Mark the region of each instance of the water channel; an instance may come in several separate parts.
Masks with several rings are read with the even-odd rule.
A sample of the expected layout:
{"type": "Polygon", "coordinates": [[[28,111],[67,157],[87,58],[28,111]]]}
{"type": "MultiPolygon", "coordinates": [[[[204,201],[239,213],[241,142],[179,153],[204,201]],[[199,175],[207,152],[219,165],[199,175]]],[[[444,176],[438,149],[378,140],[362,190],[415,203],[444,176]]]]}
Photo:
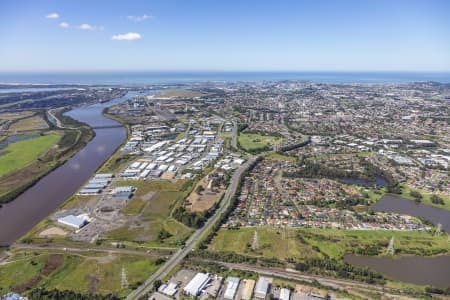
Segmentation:
{"type": "MultiPolygon", "coordinates": [[[[13,201],[4,205],[0,210],[0,245],[10,245],[22,236],[76,192],[78,188],[86,182],[90,177],[111,155],[126,139],[126,130],[122,127],[95,129],[96,136],[80,151],[66,162],[48,174],[13,201]]],[[[129,92],[124,96],[107,102],[84,106],[69,111],[67,115],[92,127],[121,125],[119,123],[103,116],[102,112],[104,108],[123,102],[135,96],[138,92],[129,92]]]]}
{"type": "MultiPolygon", "coordinates": [[[[397,258],[381,257],[358,256],[351,254],[347,254],[344,258],[346,262],[358,266],[365,266],[377,271],[392,279],[423,285],[431,285],[436,287],[445,288],[450,287],[450,256],[423,257],[419,256],[408,256],[397,258]]],[[[450,232],[450,211],[428,205],[417,203],[398,196],[384,195],[373,207],[374,211],[400,213],[425,218],[437,225],[439,222],[446,232],[450,232]]]]}

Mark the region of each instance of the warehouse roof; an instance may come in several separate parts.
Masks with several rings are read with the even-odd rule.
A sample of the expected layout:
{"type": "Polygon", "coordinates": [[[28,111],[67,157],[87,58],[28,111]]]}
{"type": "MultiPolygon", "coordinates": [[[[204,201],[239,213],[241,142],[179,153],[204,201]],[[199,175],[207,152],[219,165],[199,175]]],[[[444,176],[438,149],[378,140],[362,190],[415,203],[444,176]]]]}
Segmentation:
{"type": "Polygon", "coordinates": [[[86,219],[82,218],[73,215],[69,215],[58,219],[58,223],[59,222],[66,225],[77,228],[80,228],[87,224],[88,222],[86,219]]]}
{"type": "Polygon", "coordinates": [[[240,280],[239,278],[235,277],[228,277],[226,280],[227,284],[226,289],[224,294],[224,298],[227,299],[233,299],[236,293],[240,280]]]}
{"type": "Polygon", "coordinates": [[[270,282],[267,278],[261,277],[260,277],[257,282],[255,290],[255,297],[258,298],[265,298],[269,288],[270,282]]]}
{"type": "Polygon", "coordinates": [[[210,280],[210,275],[206,273],[197,273],[191,281],[185,286],[183,290],[188,294],[195,297],[203,290],[210,280]]]}

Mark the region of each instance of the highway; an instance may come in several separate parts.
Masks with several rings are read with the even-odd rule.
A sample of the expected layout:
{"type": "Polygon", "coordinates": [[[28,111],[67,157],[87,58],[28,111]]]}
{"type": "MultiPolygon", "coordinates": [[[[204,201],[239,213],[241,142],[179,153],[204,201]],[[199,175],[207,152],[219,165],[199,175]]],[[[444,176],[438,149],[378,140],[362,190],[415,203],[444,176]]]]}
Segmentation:
{"type": "Polygon", "coordinates": [[[171,257],[164,265],[153,274],[140,286],[135,290],[130,293],[126,299],[131,300],[136,299],[150,291],[153,283],[156,279],[160,279],[169,274],[171,270],[181,262],[187,255],[191,251],[195,248],[198,244],[208,233],[216,222],[218,222],[221,215],[229,207],[238,187],[240,177],[258,157],[256,156],[250,156],[248,160],[236,170],[231,179],[230,183],[218,208],[212,217],[211,216],[203,227],[195,231],[186,242],[184,247],[175,252],[171,257]]]}

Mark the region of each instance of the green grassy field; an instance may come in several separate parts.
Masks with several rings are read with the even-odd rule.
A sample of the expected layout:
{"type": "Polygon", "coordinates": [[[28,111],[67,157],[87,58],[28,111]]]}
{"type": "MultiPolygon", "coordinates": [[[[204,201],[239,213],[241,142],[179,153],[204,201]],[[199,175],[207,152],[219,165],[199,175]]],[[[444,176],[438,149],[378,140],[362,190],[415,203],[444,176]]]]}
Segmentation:
{"type": "Polygon", "coordinates": [[[263,157],[266,159],[271,160],[287,161],[290,162],[296,162],[296,157],[284,155],[277,153],[272,152],[263,157]]]}
{"type": "Polygon", "coordinates": [[[279,144],[283,141],[281,137],[272,136],[268,135],[267,136],[258,134],[248,133],[242,133],[238,136],[238,140],[242,148],[248,151],[264,148],[264,147],[272,145],[279,144]]]}
{"type": "Polygon", "coordinates": [[[299,259],[310,257],[317,256],[315,252],[310,245],[305,244],[296,239],[295,238],[295,232],[291,230],[278,229],[272,228],[264,228],[242,228],[238,230],[225,230],[221,229],[213,240],[209,248],[210,250],[223,251],[229,251],[247,255],[255,256],[276,257],[282,259],[291,257],[299,259]],[[258,236],[259,250],[255,251],[251,250],[251,246],[254,234],[255,230],[258,236]]]}
{"type": "Polygon", "coordinates": [[[1,151],[6,153],[0,157],[0,176],[8,173],[18,169],[24,166],[37,159],[41,155],[47,151],[50,147],[57,143],[61,136],[55,135],[46,135],[31,139],[19,141],[11,144],[1,151]]]}
{"type": "Polygon", "coordinates": [[[44,274],[43,269],[50,254],[44,252],[36,256],[30,253],[26,256],[22,255],[16,259],[19,261],[0,266],[0,293],[2,294],[10,290],[17,290],[20,285],[30,285],[30,287],[42,287],[48,289],[72,290],[77,292],[86,293],[95,293],[104,294],[113,293],[120,297],[124,297],[137,285],[157,270],[159,267],[155,262],[157,258],[147,258],[124,255],[116,255],[110,256],[91,253],[75,254],[63,254],[63,263],[49,274],[44,274]],[[125,270],[129,286],[126,290],[121,288],[121,280],[122,268],[126,269],[125,270]],[[41,277],[38,282],[32,283],[29,280],[40,273],[41,277]]]}
{"type": "Polygon", "coordinates": [[[0,294],[2,295],[10,291],[11,288],[24,283],[30,280],[39,273],[39,272],[44,266],[48,255],[31,256],[23,258],[21,257],[15,258],[16,262],[5,264],[0,266],[0,294]]]}
{"type": "Polygon", "coordinates": [[[397,255],[430,255],[446,253],[450,253],[446,234],[436,238],[431,233],[421,232],[391,231],[336,230],[328,229],[288,229],[260,227],[262,228],[242,228],[238,230],[231,230],[221,229],[208,248],[214,251],[229,251],[252,256],[261,256],[279,258],[293,258],[299,260],[309,257],[320,257],[327,256],[339,259],[346,253],[362,253],[362,251],[370,251],[376,255],[384,255],[391,236],[395,236],[395,247],[397,255]],[[258,234],[259,250],[255,251],[251,249],[253,238],[255,230],[258,234]]]}

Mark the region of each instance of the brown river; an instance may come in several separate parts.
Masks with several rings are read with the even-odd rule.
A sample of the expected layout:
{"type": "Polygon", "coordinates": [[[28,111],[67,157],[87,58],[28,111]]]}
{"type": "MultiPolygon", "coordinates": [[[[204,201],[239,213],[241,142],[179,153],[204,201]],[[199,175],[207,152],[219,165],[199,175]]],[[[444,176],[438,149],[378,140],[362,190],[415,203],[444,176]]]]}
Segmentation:
{"type": "MultiPolygon", "coordinates": [[[[441,288],[445,288],[450,287],[450,256],[425,257],[413,256],[396,258],[384,257],[374,257],[350,255],[346,255],[344,258],[346,262],[354,265],[369,267],[390,278],[402,281],[409,282],[421,285],[430,285],[441,288]]],[[[428,205],[417,203],[401,197],[385,195],[373,207],[374,211],[379,211],[399,213],[425,218],[436,225],[440,223],[442,225],[442,229],[448,232],[450,231],[450,211],[428,205]]],[[[450,241],[448,245],[450,250],[450,241]]]]}
{"type": "MultiPolygon", "coordinates": [[[[126,139],[126,130],[122,127],[95,129],[96,136],[79,152],[62,165],[48,174],[13,201],[4,205],[0,210],[0,245],[4,246],[12,244],[44,218],[50,214],[60,205],[75,193],[90,177],[111,155],[126,139]]],[[[116,126],[120,124],[103,116],[102,112],[104,108],[127,100],[138,94],[134,92],[129,92],[124,96],[104,103],[85,106],[71,110],[67,114],[73,118],[87,124],[92,127],[103,126],[116,126]]]]}

